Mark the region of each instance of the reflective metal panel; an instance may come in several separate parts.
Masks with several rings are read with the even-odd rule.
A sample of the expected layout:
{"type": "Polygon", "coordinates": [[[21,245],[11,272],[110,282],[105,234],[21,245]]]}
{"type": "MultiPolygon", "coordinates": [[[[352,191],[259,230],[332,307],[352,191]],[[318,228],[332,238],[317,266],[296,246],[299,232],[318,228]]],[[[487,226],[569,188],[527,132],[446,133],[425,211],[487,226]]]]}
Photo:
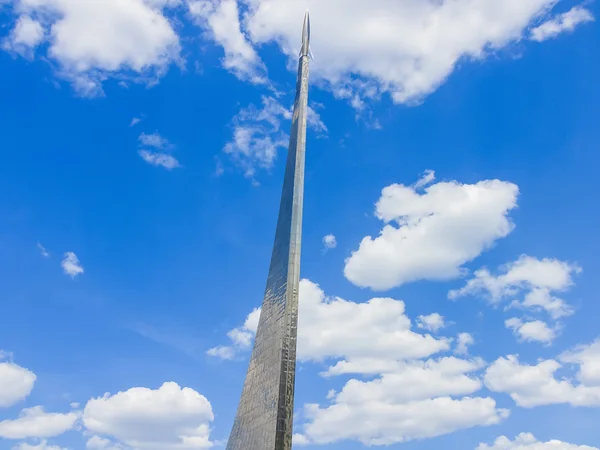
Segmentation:
{"type": "Polygon", "coordinates": [[[300,56],[292,126],[276,234],[260,320],[240,402],[226,450],[290,450],[292,445],[292,431],[295,376],[301,241],[307,116],[309,65],[308,41],[309,37],[309,18],[306,14],[303,35],[303,50],[300,56]]]}

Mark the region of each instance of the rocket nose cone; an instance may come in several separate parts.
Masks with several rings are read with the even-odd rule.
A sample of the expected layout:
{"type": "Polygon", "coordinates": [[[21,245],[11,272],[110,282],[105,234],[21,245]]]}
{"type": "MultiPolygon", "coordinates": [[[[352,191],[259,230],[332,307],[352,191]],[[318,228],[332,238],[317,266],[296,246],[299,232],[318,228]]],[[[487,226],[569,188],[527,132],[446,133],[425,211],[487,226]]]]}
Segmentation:
{"type": "Polygon", "coordinates": [[[301,55],[308,55],[309,50],[310,38],[310,18],[308,9],[305,14],[303,29],[302,34],[302,48],[301,55]]]}
{"type": "Polygon", "coordinates": [[[310,37],[310,20],[309,11],[306,11],[304,20],[303,31],[303,35],[306,35],[309,39],[310,37]]]}

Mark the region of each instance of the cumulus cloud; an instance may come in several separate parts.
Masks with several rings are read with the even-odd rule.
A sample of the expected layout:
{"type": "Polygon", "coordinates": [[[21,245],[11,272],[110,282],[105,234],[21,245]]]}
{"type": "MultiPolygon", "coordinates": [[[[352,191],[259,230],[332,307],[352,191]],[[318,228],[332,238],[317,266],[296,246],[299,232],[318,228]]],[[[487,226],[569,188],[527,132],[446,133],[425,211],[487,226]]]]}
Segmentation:
{"type": "MultiPolygon", "coordinates": [[[[328,405],[305,404],[302,416],[305,420],[294,439],[295,444],[325,444],[347,439],[357,440],[368,445],[381,445],[440,435],[465,428],[495,424],[507,416],[508,411],[497,408],[493,398],[472,397],[483,386],[476,373],[483,368],[484,363],[478,359],[467,360],[454,357],[431,358],[437,353],[450,351],[451,340],[414,332],[402,301],[389,298],[374,298],[364,303],[357,303],[336,297],[328,297],[319,286],[307,280],[302,280],[300,284],[298,342],[297,360],[330,366],[320,374],[328,378],[343,375],[360,375],[361,379],[350,378],[339,393],[331,390],[327,397],[328,405]]],[[[254,310],[243,325],[229,333],[232,346],[217,347],[210,352],[215,356],[237,354],[243,349],[249,349],[258,323],[259,310],[254,310]]]]}
{"type": "Polygon", "coordinates": [[[513,331],[513,332],[520,340],[528,342],[538,342],[546,344],[552,343],[557,336],[558,331],[557,327],[552,328],[542,321],[538,320],[526,321],[516,318],[512,318],[505,321],[505,326],[513,331]]]}
{"type": "Polygon", "coordinates": [[[12,448],[12,450],[67,450],[67,449],[54,445],[50,445],[46,440],[42,440],[37,444],[31,444],[26,442],[22,442],[12,448]]]}
{"type": "Polygon", "coordinates": [[[266,69],[256,51],[241,30],[238,4],[237,0],[224,0],[217,2],[209,0],[188,0],[189,11],[197,23],[207,29],[210,38],[223,47],[225,55],[222,61],[223,67],[235,74],[239,78],[257,84],[263,84],[267,82],[266,69]]]}
{"type": "Polygon", "coordinates": [[[579,25],[585,23],[594,21],[594,17],[591,12],[581,6],[575,6],[567,12],[556,16],[531,30],[530,37],[533,40],[539,42],[556,37],[560,34],[566,32],[571,32],[579,25]]]}
{"type": "Polygon", "coordinates": [[[70,80],[79,94],[88,96],[102,94],[102,82],[109,78],[131,81],[146,81],[159,79],[172,64],[181,64],[182,41],[174,24],[184,18],[173,19],[168,9],[186,3],[188,10],[187,16],[205,31],[204,36],[224,49],[223,66],[241,79],[260,84],[268,83],[267,71],[257,51],[261,45],[274,44],[293,61],[297,58],[303,14],[307,8],[311,10],[313,23],[313,45],[318,51],[312,69],[315,81],[339,97],[348,99],[355,108],[364,110],[365,99],[375,99],[387,92],[396,103],[415,103],[439,87],[455,69],[460,61],[483,60],[488,55],[526,37],[540,41],[575,28],[577,24],[592,20],[591,13],[580,6],[551,18],[540,26],[531,27],[550,14],[557,0],[482,0],[474,4],[469,0],[438,2],[374,0],[368,4],[357,0],[305,0],[293,2],[274,0],[109,0],[98,2],[77,2],[69,0],[14,0],[15,24],[3,47],[10,49],[21,48],[30,53],[37,46],[44,43],[44,57],[56,66],[60,75],[70,80]]]}
{"type": "Polygon", "coordinates": [[[504,436],[498,437],[493,444],[489,445],[482,443],[475,450],[598,450],[597,448],[584,445],[577,445],[564,442],[557,440],[551,440],[547,442],[542,442],[535,438],[533,434],[529,433],[520,433],[512,442],[508,437],[504,436]]]}
{"type": "MultiPolygon", "coordinates": [[[[398,360],[422,358],[450,349],[450,340],[417,333],[411,330],[411,320],[405,315],[405,302],[388,298],[374,298],[365,303],[357,303],[338,298],[328,298],[319,286],[308,280],[302,280],[300,284],[299,305],[298,348],[297,355],[299,360],[319,362],[330,358],[339,360],[322,375],[331,376],[346,373],[380,373],[382,367],[395,366],[398,360]]],[[[232,330],[227,334],[234,345],[227,347],[222,346],[209,350],[210,354],[231,359],[230,354],[236,355],[236,350],[249,349],[257,326],[260,313],[259,309],[253,311],[248,317],[243,327],[232,330]]]]}
{"type": "Polygon", "coordinates": [[[332,404],[323,407],[315,404],[305,405],[304,411],[309,420],[303,427],[303,433],[310,443],[326,444],[348,439],[360,441],[365,445],[386,445],[442,435],[459,429],[496,424],[508,415],[508,411],[497,408],[494,399],[466,396],[481,389],[480,381],[469,374],[480,367],[480,363],[450,358],[409,363],[392,373],[383,374],[380,378],[371,381],[349,380],[340,393],[333,397],[332,404]]]}
{"type": "MultiPolygon", "coordinates": [[[[252,42],[256,45],[274,42],[292,59],[297,59],[300,43],[299,32],[304,11],[310,8],[313,25],[313,46],[317,54],[312,69],[315,80],[338,95],[350,99],[376,97],[385,91],[398,103],[414,102],[435,90],[453,71],[460,60],[482,60],[489,54],[524,38],[532,22],[544,16],[556,4],[555,0],[485,0],[474,3],[468,0],[445,2],[425,2],[418,0],[395,2],[376,0],[367,3],[357,0],[306,0],[294,2],[282,2],[278,0],[242,0],[248,10],[242,22],[252,42]]],[[[237,23],[237,18],[231,18],[232,24],[237,23]]]]}
{"type": "Polygon", "coordinates": [[[28,397],[32,390],[37,376],[29,370],[11,362],[2,362],[6,353],[0,351],[0,408],[12,406],[28,397]]]}
{"type": "Polygon", "coordinates": [[[555,297],[551,294],[556,291],[561,292],[566,290],[573,285],[573,275],[581,272],[581,268],[575,264],[565,262],[550,258],[538,259],[523,254],[518,260],[504,265],[500,267],[500,274],[495,276],[486,268],[478,270],[462,289],[450,291],[449,298],[454,299],[469,295],[482,295],[492,303],[497,304],[507,298],[513,298],[521,293],[526,293],[523,302],[512,302],[511,307],[520,307],[535,310],[545,310],[556,319],[572,314],[572,308],[561,299],[555,297]]]}
{"type": "Polygon", "coordinates": [[[8,439],[42,438],[58,436],[73,428],[79,416],[78,412],[70,412],[65,414],[55,413],[46,413],[41,405],[35,407],[23,409],[18,418],[13,420],[5,420],[0,422],[0,437],[8,439]]]}
{"type": "Polygon", "coordinates": [[[600,345],[597,341],[593,344],[578,347],[562,355],[557,359],[542,360],[534,365],[522,364],[515,355],[499,358],[487,368],[484,378],[485,384],[489,389],[495,392],[502,392],[510,395],[517,405],[528,408],[544,405],[557,404],[569,404],[573,406],[600,406],[600,345]],[[567,369],[573,365],[578,365],[577,382],[567,378],[558,378],[555,373],[563,368],[567,369]]]}
{"type": "Polygon", "coordinates": [[[102,94],[102,82],[112,76],[122,79],[141,80],[155,79],[163,74],[171,63],[180,60],[180,42],[176,31],[163,13],[163,8],[173,6],[176,2],[149,0],[106,0],[99,2],[82,2],[67,0],[15,0],[14,11],[19,15],[11,39],[19,37],[29,48],[47,41],[47,50],[45,57],[56,64],[59,75],[70,81],[77,92],[85,97],[102,94]],[[36,17],[40,21],[32,21],[30,17],[36,17]]]}
{"type": "Polygon", "coordinates": [[[462,265],[476,258],[497,240],[507,236],[515,227],[508,214],[517,206],[518,187],[514,184],[497,180],[487,180],[472,184],[463,184],[456,182],[441,182],[427,187],[422,194],[413,187],[396,184],[384,188],[376,206],[376,216],[386,224],[378,237],[365,236],[358,249],[346,260],[344,274],[348,280],[360,287],[369,287],[375,290],[386,290],[412,281],[423,280],[446,280],[458,277],[463,273],[462,265]]]}
{"type": "MultiPolygon", "coordinates": [[[[564,292],[573,285],[573,275],[580,273],[581,269],[578,265],[557,260],[551,258],[539,259],[522,254],[516,261],[501,266],[498,274],[494,275],[486,268],[478,269],[464,287],[449,292],[449,299],[455,299],[465,296],[480,296],[486,299],[493,305],[497,305],[504,300],[512,300],[505,309],[521,309],[536,313],[545,312],[555,321],[574,313],[573,308],[561,298],[555,296],[555,292],[564,292]],[[514,299],[521,296],[522,300],[514,299]]],[[[512,329],[515,334],[521,341],[538,342],[549,344],[556,338],[562,325],[558,321],[552,327],[544,321],[519,318],[510,318],[505,323],[506,327],[512,329]]]]}
{"type": "Polygon", "coordinates": [[[29,57],[33,57],[33,51],[44,39],[45,32],[41,23],[31,18],[30,16],[23,14],[18,19],[13,29],[8,37],[3,41],[2,45],[3,49],[10,51],[14,51],[24,56],[29,57]]]}
{"type": "Polygon", "coordinates": [[[469,352],[468,347],[474,344],[474,339],[471,334],[467,333],[459,333],[456,340],[456,347],[454,351],[457,355],[467,355],[469,352]]]}
{"type": "Polygon", "coordinates": [[[140,450],[162,450],[166,448],[176,448],[181,450],[209,448],[213,445],[210,439],[210,424],[214,418],[211,405],[206,398],[191,388],[182,388],[174,382],[169,382],[154,390],[141,387],[137,387],[112,395],[107,393],[102,397],[89,400],[84,409],[83,422],[87,430],[96,437],[91,445],[116,445],[106,438],[113,438],[118,442],[140,450]]]}
{"type": "Polygon", "coordinates": [[[86,445],[86,449],[91,450],[125,450],[126,447],[119,443],[112,442],[111,440],[99,437],[100,436],[93,436],[87,440],[86,445]]]}
{"type": "Polygon", "coordinates": [[[417,321],[417,326],[422,329],[425,329],[432,332],[437,333],[441,329],[445,327],[444,317],[437,313],[433,313],[429,315],[422,315],[418,316],[417,321]]]}
{"type": "Polygon", "coordinates": [[[84,269],[75,253],[71,252],[66,252],[63,259],[61,263],[64,273],[74,278],[79,275],[84,273],[84,269]]]}
{"type": "Polygon", "coordinates": [[[560,358],[564,363],[579,364],[579,369],[577,376],[578,380],[585,385],[592,386],[600,386],[600,338],[591,344],[579,346],[574,349],[563,354],[560,358]]]}

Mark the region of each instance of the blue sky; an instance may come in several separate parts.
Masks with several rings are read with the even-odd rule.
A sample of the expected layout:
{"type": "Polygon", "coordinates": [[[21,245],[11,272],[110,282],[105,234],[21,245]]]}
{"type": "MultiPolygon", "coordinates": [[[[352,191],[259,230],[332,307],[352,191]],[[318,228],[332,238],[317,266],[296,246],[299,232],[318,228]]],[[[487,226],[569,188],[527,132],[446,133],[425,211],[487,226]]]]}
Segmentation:
{"type": "Polygon", "coordinates": [[[308,131],[296,409],[296,446],[350,450],[379,445],[410,449],[599,449],[600,359],[598,263],[600,217],[596,205],[600,101],[598,3],[545,0],[394,2],[247,0],[112,0],[100,3],[59,0],[0,0],[0,151],[0,450],[197,449],[223,446],[229,434],[246,371],[257,308],[261,303],[275,228],[304,9],[311,8],[314,55],[310,94],[311,118],[308,131]]]}

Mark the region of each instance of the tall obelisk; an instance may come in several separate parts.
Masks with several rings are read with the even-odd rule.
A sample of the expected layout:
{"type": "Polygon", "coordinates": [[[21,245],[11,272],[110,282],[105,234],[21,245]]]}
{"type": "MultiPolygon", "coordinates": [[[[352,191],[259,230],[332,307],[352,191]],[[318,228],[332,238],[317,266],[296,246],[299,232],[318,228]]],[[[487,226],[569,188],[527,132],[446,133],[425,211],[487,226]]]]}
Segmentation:
{"type": "Polygon", "coordinates": [[[259,324],[240,402],[226,450],[291,450],[292,436],[298,312],[298,298],[300,267],[304,179],[308,96],[310,25],[309,15],[307,11],[304,21],[291,133],[275,239],[259,324]]]}

